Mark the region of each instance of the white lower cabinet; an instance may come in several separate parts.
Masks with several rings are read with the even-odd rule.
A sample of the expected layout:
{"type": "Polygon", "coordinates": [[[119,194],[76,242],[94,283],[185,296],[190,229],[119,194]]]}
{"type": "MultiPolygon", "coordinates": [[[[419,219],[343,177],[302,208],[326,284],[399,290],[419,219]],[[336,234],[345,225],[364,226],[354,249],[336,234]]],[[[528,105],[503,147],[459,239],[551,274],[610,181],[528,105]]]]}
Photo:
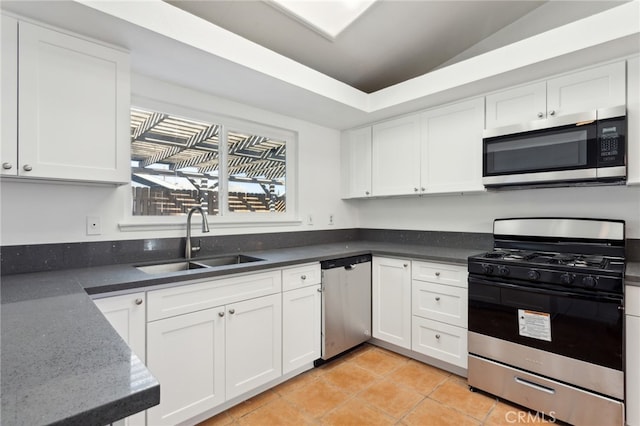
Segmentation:
{"type": "Polygon", "coordinates": [[[321,357],[321,285],[318,284],[282,293],[283,307],[283,374],[286,374],[316,360],[321,357]]]}
{"type": "Polygon", "coordinates": [[[638,360],[640,360],[640,287],[634,286],[626,286],[625,291],[625,298],[626,312],[625,319],[626,341],[626,370],[625,374],[626,388],[625,402],[626,412],[626,423],[630,426],[640,426],[640,364],[638,360]]]}
{"type": "Polygon", "coordinates": [[[173,425],[191,418],[216,406],[225,401],[225,329],[224,306],[200,311],[152,322],[147,325],[148,360],[147,365],[160,384],[161,388],[160,404],[147,410],[147,425],[173,425]]]}
{"type": "Polygon", "coordinates": [[[411,349],[411,260],[380,257],[373,257],[372,268],[372,309],[373,337],[407,349],[411,349]]]}
{"type": "Polygon", "coordinates": [[[226,398],[231,399],[281,376],[282,372],[282,303],[280,294],[267,296],[227,305],[226,330],[226,398]]]}
{"type": "Polygon", "coordinates": [[[462,368],[467,368],[467,332],[468,320],[467,315],[468,297],[466,268],[462,266],[427,262],[414,261],[412,267],[412,350],[462,368]]]}
{"type": "MultiPolygon", "coordinates": [[[[145,292],[95,299],[94,302],[106,318],[116,331],[143,363],[145,362],[146,348],[145,326],[146,324],[146,313],[145,292]]],[[[143,411],[116,422],[114,425],[121,426],[145,426],[145,412],[143,411]]]]}

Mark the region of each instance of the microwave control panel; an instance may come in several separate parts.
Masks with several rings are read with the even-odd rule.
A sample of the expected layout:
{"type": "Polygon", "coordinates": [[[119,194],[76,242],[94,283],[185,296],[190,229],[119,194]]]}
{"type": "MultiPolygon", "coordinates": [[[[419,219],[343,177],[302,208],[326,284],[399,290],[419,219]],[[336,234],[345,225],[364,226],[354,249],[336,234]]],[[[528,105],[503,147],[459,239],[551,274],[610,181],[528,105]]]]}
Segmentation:
{"type": "Polygon", "coordinates": [[[617,118],[613,119],[602,120],[598,122],[598,166],[611,166],[624,165],[626,151],[625,144],[626,122],[625,118],[617,118]]]}

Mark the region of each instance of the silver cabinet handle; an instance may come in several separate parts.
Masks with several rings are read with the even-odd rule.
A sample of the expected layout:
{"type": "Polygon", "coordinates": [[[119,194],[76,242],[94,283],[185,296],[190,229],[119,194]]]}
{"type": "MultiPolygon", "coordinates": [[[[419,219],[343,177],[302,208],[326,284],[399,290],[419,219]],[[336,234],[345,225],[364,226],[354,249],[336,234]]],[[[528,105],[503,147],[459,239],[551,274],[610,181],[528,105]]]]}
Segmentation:
{"type": "Polygon", "coordinates": [[[370,192],[369,191],[365,191],[365,195],[368,195],[366,196],[370,195],[370,192]]]}
{"type": "Polygon", "coordinates": [[[414,189],[414,192],[418,192],[419,190],[416,186],[414,189]]]}
{"type": "Polygon", "coordinates": [[[435,297],[435,301],[440,301],[440,297],[438,296],[439,297],[435,297]]]}
{"type": "Polygon", "coordinates": [[[137,305],[142,305],[143,301],[141,298],[137,298],[134,303],[137,305]]]}
{"type": "Polygon", "coordinates": [[[439,277],[440,276],[440,272],[435,272],[435,276],[439,277]]]}
{"type": "Polygon", "coordinates": [[[32,166],[28,164],[26,164],[23,166],[23,170],[29,172],[27,171],[32,171],[32,166]]]}
{"type": "Polygon", "coordinates": [[[538,118],[541,118],[545,115],[541,112],[538,112],[537,115],[538,118]]]}
{"type": "Polygon", "coordinates": [[[231,308],[230,310],[229,308],[229,313],[232,314],[236,313],[235,312],[235,309],[231,308]]]}
{"type": "Polygon", "coordinates": [[[306,280],[307,279],[306,275],[301,275],[301,277],[299,277],[303,280],[306,280]]]}
{"type": "Polygon", "coordinates": [[[556,111],[554,110],[550,110],[549,113],[549,115],[554,116],[556,113],[556,111]]]}
{"type": "Polygon", "coordinates": [[[225,313],[224,311],[220,311],[222,312],[218,312],[219,317],[224,317],[225,313]]]}
{"type": "Polygon", "coordinates": [[[408,266],[408,264],[406,263],[402,265],[404,266],[402,267],[407,268],[408,266]]]}
{"type": "Polygon", "coordinates": [[[2,165],[3,169],[8,170],[12,168],[13,167],[11,163],[7,162],[4,162],[2,165]]]}
{"type": "Polygon", "coordinates": [[[426,189],[425,187],[421,187],[421,191],[423,192],[427,190],[426,189]]]}
{"type": "Polygon", "coordinates": [[[440,339],[441,335],[440,337],[440,334],[436,334],[435,337],[436,339],[440,339]]]}
{"type": "Polygon", "coordinates": [[[318,288],[317,291],[317,292],[322,293],[322,288],[318,288]]]}

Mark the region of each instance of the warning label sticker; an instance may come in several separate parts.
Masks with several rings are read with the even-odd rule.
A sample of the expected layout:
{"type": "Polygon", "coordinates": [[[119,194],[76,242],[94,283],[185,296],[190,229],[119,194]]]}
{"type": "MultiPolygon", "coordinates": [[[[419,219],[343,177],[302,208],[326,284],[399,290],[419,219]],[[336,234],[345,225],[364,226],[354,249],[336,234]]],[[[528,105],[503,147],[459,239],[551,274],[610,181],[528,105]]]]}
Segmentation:
{"type": "Polygon", "coordinates": [[[550,314],[546,313],[520,309],[518,310],[519,335],[551,342],[551,327],[550,314]]]}

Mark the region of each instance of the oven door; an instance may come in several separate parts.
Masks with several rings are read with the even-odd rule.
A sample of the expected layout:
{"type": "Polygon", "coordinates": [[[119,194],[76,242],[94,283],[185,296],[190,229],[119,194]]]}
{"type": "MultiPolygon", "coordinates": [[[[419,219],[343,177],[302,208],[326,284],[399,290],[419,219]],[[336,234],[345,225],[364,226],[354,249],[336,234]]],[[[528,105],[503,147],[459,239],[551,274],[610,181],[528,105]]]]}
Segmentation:
{"type": "Polygon", "coordinates": [[[527,184],[539,182],[559,182],[597,179],[597,130],[595,122],[580,125],[575,123],[552,128],[524,131],[519,133],[483,138],[483,183],[487,186],[496,186],[518,184],[527,184]]]}
{"type": "Polygon", "coordinates": [[[468,327],[470,332],[537,349],[619,371],[623,370],[623,312],[622,295],[603,294],[584,292],[577,289],[558,290],[533,286],[529,283],[514,283],[490,280],[469,275],[468,327]]]}

